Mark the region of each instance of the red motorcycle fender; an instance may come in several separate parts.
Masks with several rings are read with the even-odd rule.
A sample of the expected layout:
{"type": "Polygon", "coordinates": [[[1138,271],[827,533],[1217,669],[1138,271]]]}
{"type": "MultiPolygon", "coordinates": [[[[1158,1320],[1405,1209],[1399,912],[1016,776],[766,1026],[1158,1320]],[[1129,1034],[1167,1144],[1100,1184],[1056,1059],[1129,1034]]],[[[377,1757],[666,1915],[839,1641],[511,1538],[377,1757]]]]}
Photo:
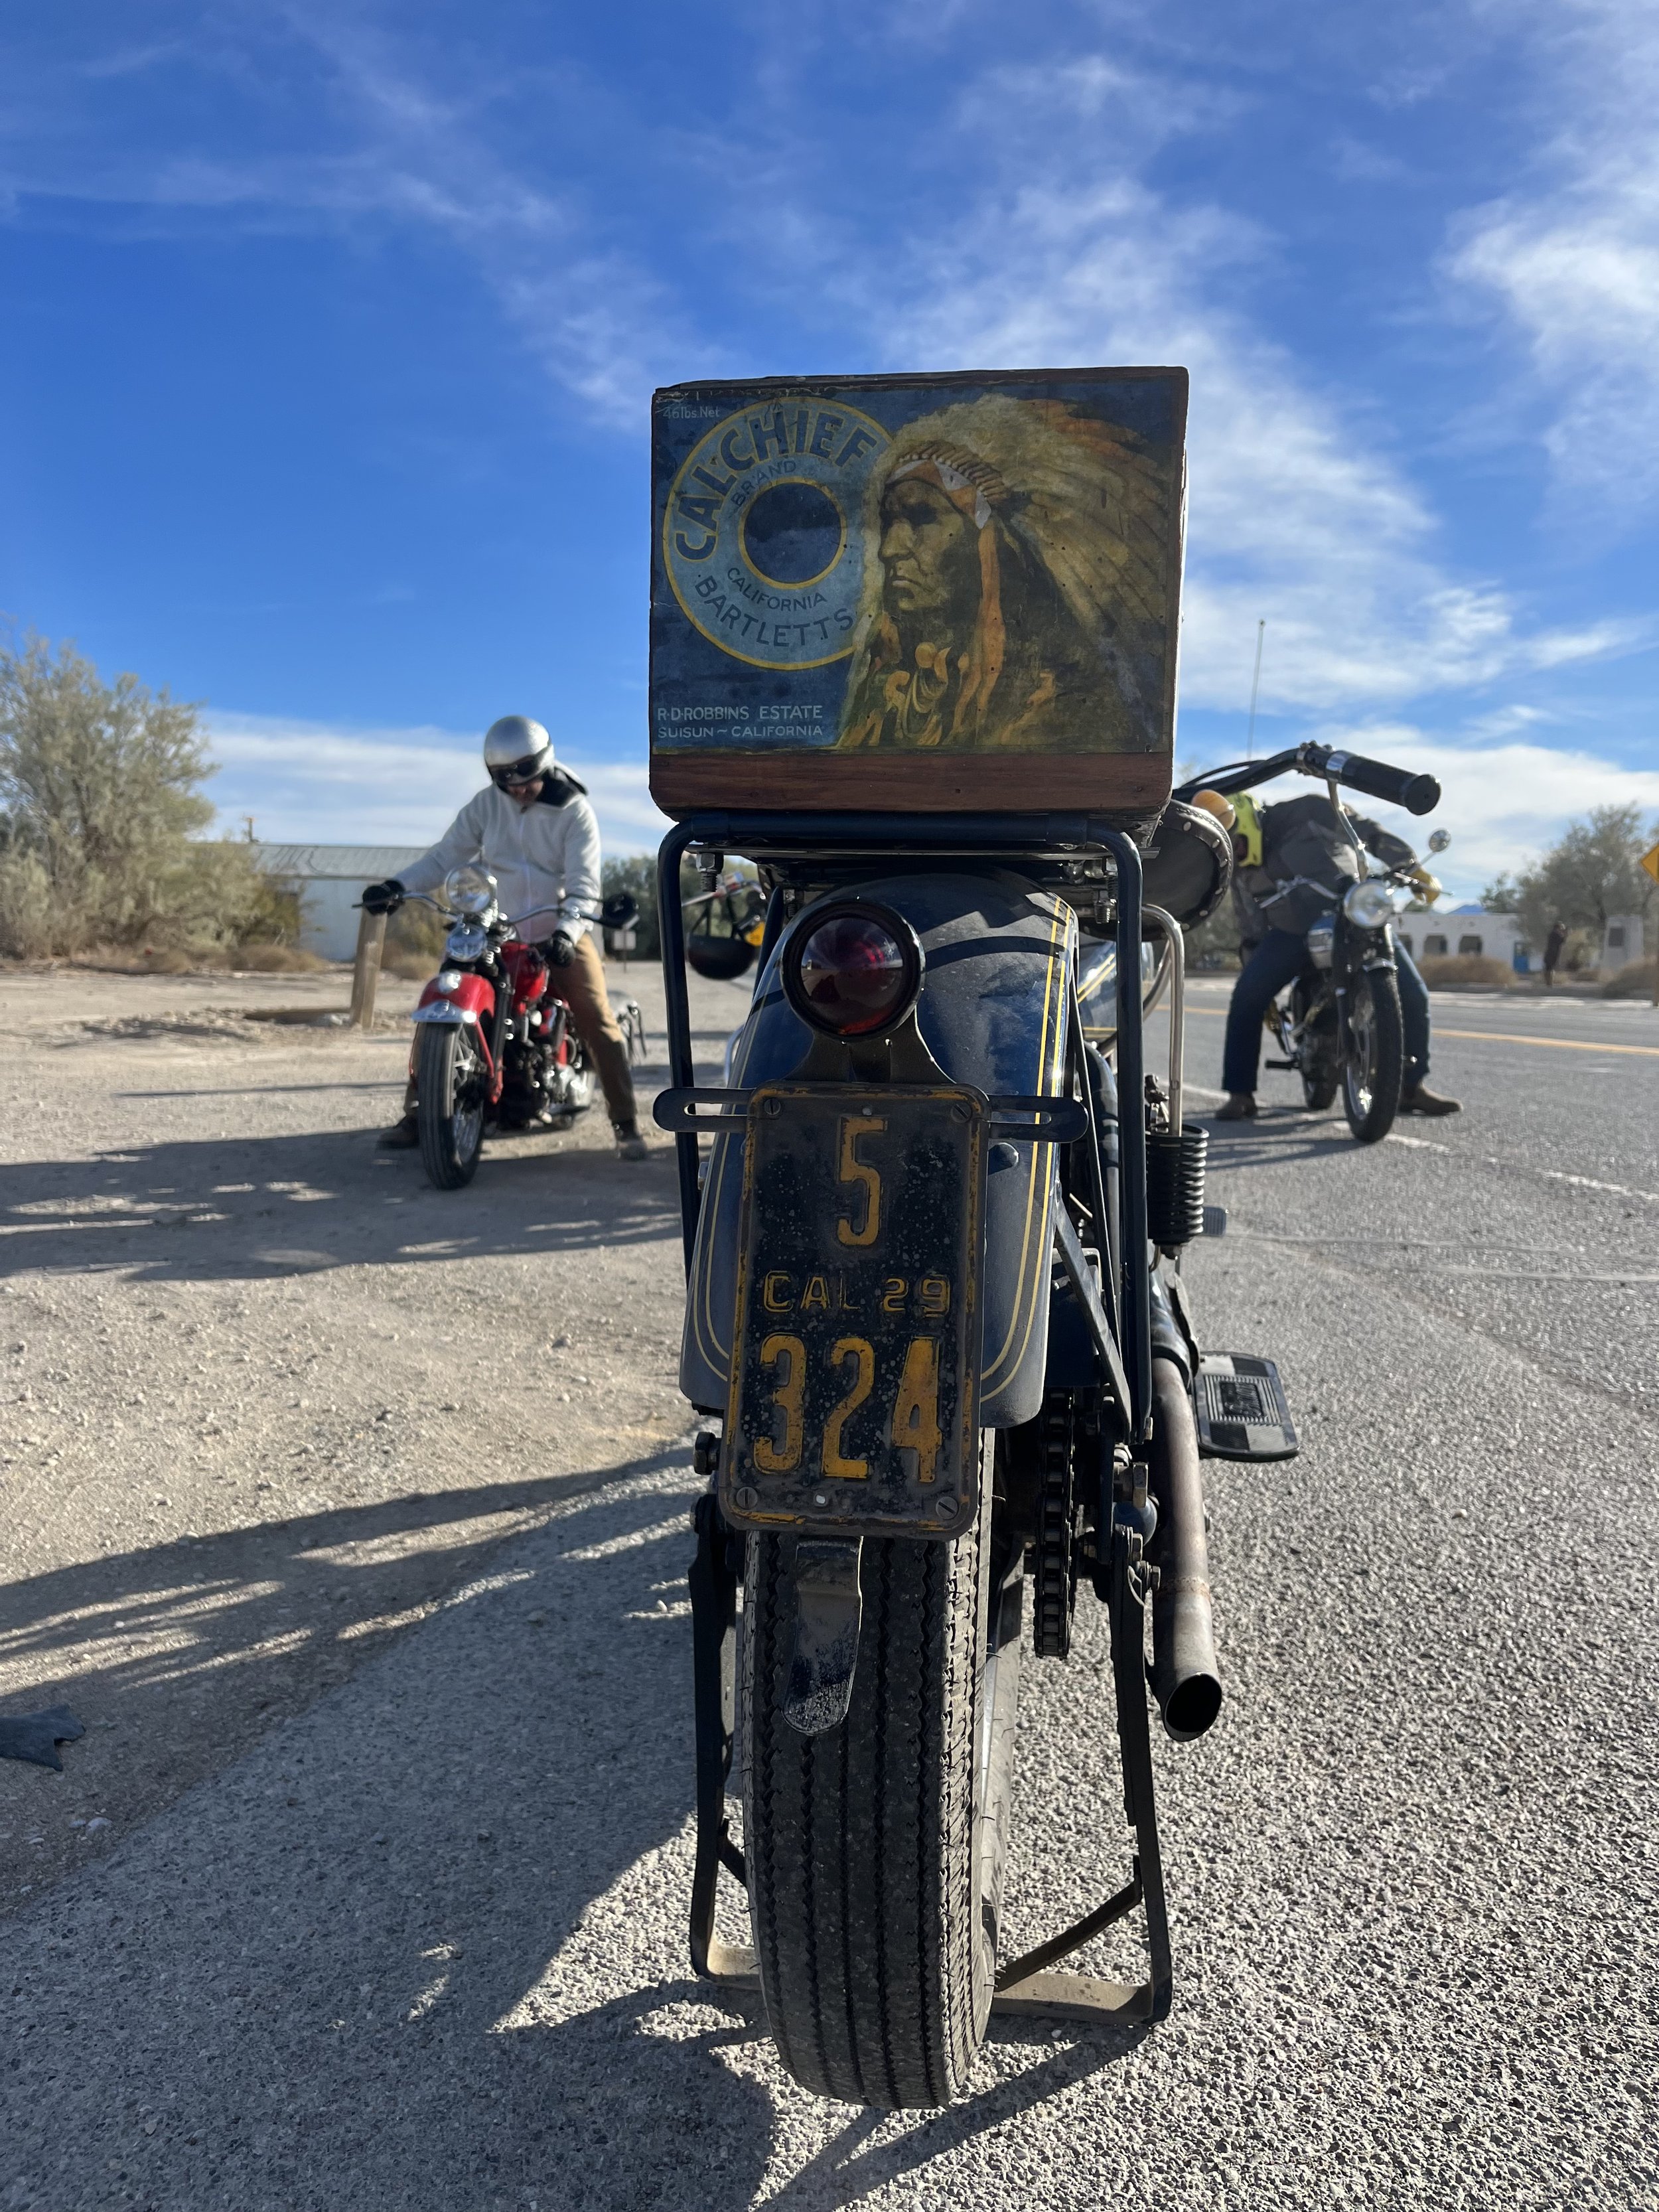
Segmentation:
{"type": "MultiPolygon", "coordinates": [[[[458,1017],[474,1028],[490,1079],[492,1100],[499,1095],[500,1081],[491,1050],[490,1036],[495,1002],[495,988],[486,978],[469,972],[462,975],[453,989],[441,991],[435,978],[428,981],[423,990],[413,1018],[418,1024],[424,1008],[440,1005],[454,1009],[458,1017]]],[[[415,1073],[415,1055],[412,1045],[410,1066],[410,1080],[415,1073]]]]}
{"type": "Polygon", "coordinates": [[[428,981],[422,994],[417,1010],[441,1002],[453,1006],[465,1018],[470,1018],[482,1024],[493,1016],[495,1006],[495,989],[486,978],[471,973],[463,973],[453,990],[441,990],[435,978],[428,981]]]}

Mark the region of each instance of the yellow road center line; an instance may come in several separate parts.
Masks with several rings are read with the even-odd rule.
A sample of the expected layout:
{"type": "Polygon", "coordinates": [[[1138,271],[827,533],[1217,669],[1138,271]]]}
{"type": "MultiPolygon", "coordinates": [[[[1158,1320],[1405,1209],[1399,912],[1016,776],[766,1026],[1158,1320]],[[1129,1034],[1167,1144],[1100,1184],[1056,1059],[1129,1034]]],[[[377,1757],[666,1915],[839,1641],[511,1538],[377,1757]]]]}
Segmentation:
{"type": "MultiPolygon", "coordinates": [[[[1446,1027],[1437,1023],[1433,1024],[1433,1035],[1457,1038],[1597,1053],[1610,1053],[1659,1057],[1659,1046],[1644,1046],[1611,1042],[1550,1039],[1532,1036],[1500,1032],[1474,1031],[1446,1027]]],[[[1218,1018],[1226,1018],[1226,1009],[1189,1006],[1186,1011],[1190,1014],[1202,1014],[1218,1018]]]]}
{"type": "Polygon", "coordinates": [[[1573,1049],[1595,1053],[1614,1053],[1659,1057],[1659,1047],[1634,1045],[1610,1042],[1594,1043],[1577,1040],[1560,1040],[1509,1033],[1474,1031],[1447,1028],[1434,1024],[1435,1034],[1462,1039],[1475,1039],[1561,1049],[1573,1049]]]}

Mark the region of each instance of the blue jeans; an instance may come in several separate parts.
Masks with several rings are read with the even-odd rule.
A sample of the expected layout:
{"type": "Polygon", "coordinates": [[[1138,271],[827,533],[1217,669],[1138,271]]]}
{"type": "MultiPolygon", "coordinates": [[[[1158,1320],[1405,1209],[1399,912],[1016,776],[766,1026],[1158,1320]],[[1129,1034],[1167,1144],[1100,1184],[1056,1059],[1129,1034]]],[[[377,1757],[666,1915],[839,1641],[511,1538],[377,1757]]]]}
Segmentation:
{"type": "MultiPolygon", "coordinates": [[[[1305,941],[1301,934],[1273,929],[1255,948],[1237,981],[1229,1010],[1224,1051],[1223,1085],[1230,1095],[1253,1094],[1256,1088],[1263,1018],[1272,1000],[1292,983],[1302,969],[1305,941]]],[[[1425,1078],[1429,1067],[1430,1007],[1428,991],[1410,955],[1396,942],[1395,961],[1402,1016],[1406,1061],[1404,1087],[1408,1091],[1425,1078]]]]}

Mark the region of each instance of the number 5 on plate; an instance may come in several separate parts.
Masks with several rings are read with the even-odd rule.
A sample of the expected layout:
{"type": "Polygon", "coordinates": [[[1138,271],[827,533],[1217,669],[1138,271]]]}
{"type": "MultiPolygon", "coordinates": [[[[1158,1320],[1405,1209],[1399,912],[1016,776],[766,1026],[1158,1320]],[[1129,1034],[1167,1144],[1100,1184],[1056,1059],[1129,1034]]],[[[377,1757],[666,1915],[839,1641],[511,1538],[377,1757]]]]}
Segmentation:
{"type": "Polygon", "coordinates": [[[838,1241],[848,1248],[868,1248],[876,1243],[880,1231],[881,1180],[878,1170],[858,1156],[857,1146],[860,1138],[884,1133],[888,1126],[887,1117],[870,1115],[843,1115],[839,1121],[839,1182],[856,1190],[854,1215],[842,1217],[836,1224],[838,1241]]]}

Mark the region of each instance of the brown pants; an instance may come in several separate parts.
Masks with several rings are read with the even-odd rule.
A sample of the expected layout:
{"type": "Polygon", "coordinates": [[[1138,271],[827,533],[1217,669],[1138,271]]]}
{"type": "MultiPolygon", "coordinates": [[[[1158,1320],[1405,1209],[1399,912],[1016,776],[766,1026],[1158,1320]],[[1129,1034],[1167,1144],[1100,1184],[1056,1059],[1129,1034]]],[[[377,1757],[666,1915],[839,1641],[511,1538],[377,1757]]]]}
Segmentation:
{"type": "Polygon", "coordinates": [[[586,1048],[599,1077],[613,1127],[633,1128],[636,1120],[636,1105],[625,1042],[609,1001],[600,956],[590,932],[576,940],[574,957],[567,968],[550,969],[550,987],[569,1005],[573,1024],[586,1048]]]}
{"type": "MultiPolygon", "coordinates": [[[[573,958],[565,969],[549,968],[550,989],[568,1005],[573,1025],[583,1042],[599,1074],[612,1125],[619,1131],[635,1127],[637,1110],[625,1042],[609,1001],[600,957],[591,933],[584,933],[576,942],[573,958]]],[[[416,1101],[412,1052],[404,1104],[405,1117],[414,1115],[416,1101]]]]}

